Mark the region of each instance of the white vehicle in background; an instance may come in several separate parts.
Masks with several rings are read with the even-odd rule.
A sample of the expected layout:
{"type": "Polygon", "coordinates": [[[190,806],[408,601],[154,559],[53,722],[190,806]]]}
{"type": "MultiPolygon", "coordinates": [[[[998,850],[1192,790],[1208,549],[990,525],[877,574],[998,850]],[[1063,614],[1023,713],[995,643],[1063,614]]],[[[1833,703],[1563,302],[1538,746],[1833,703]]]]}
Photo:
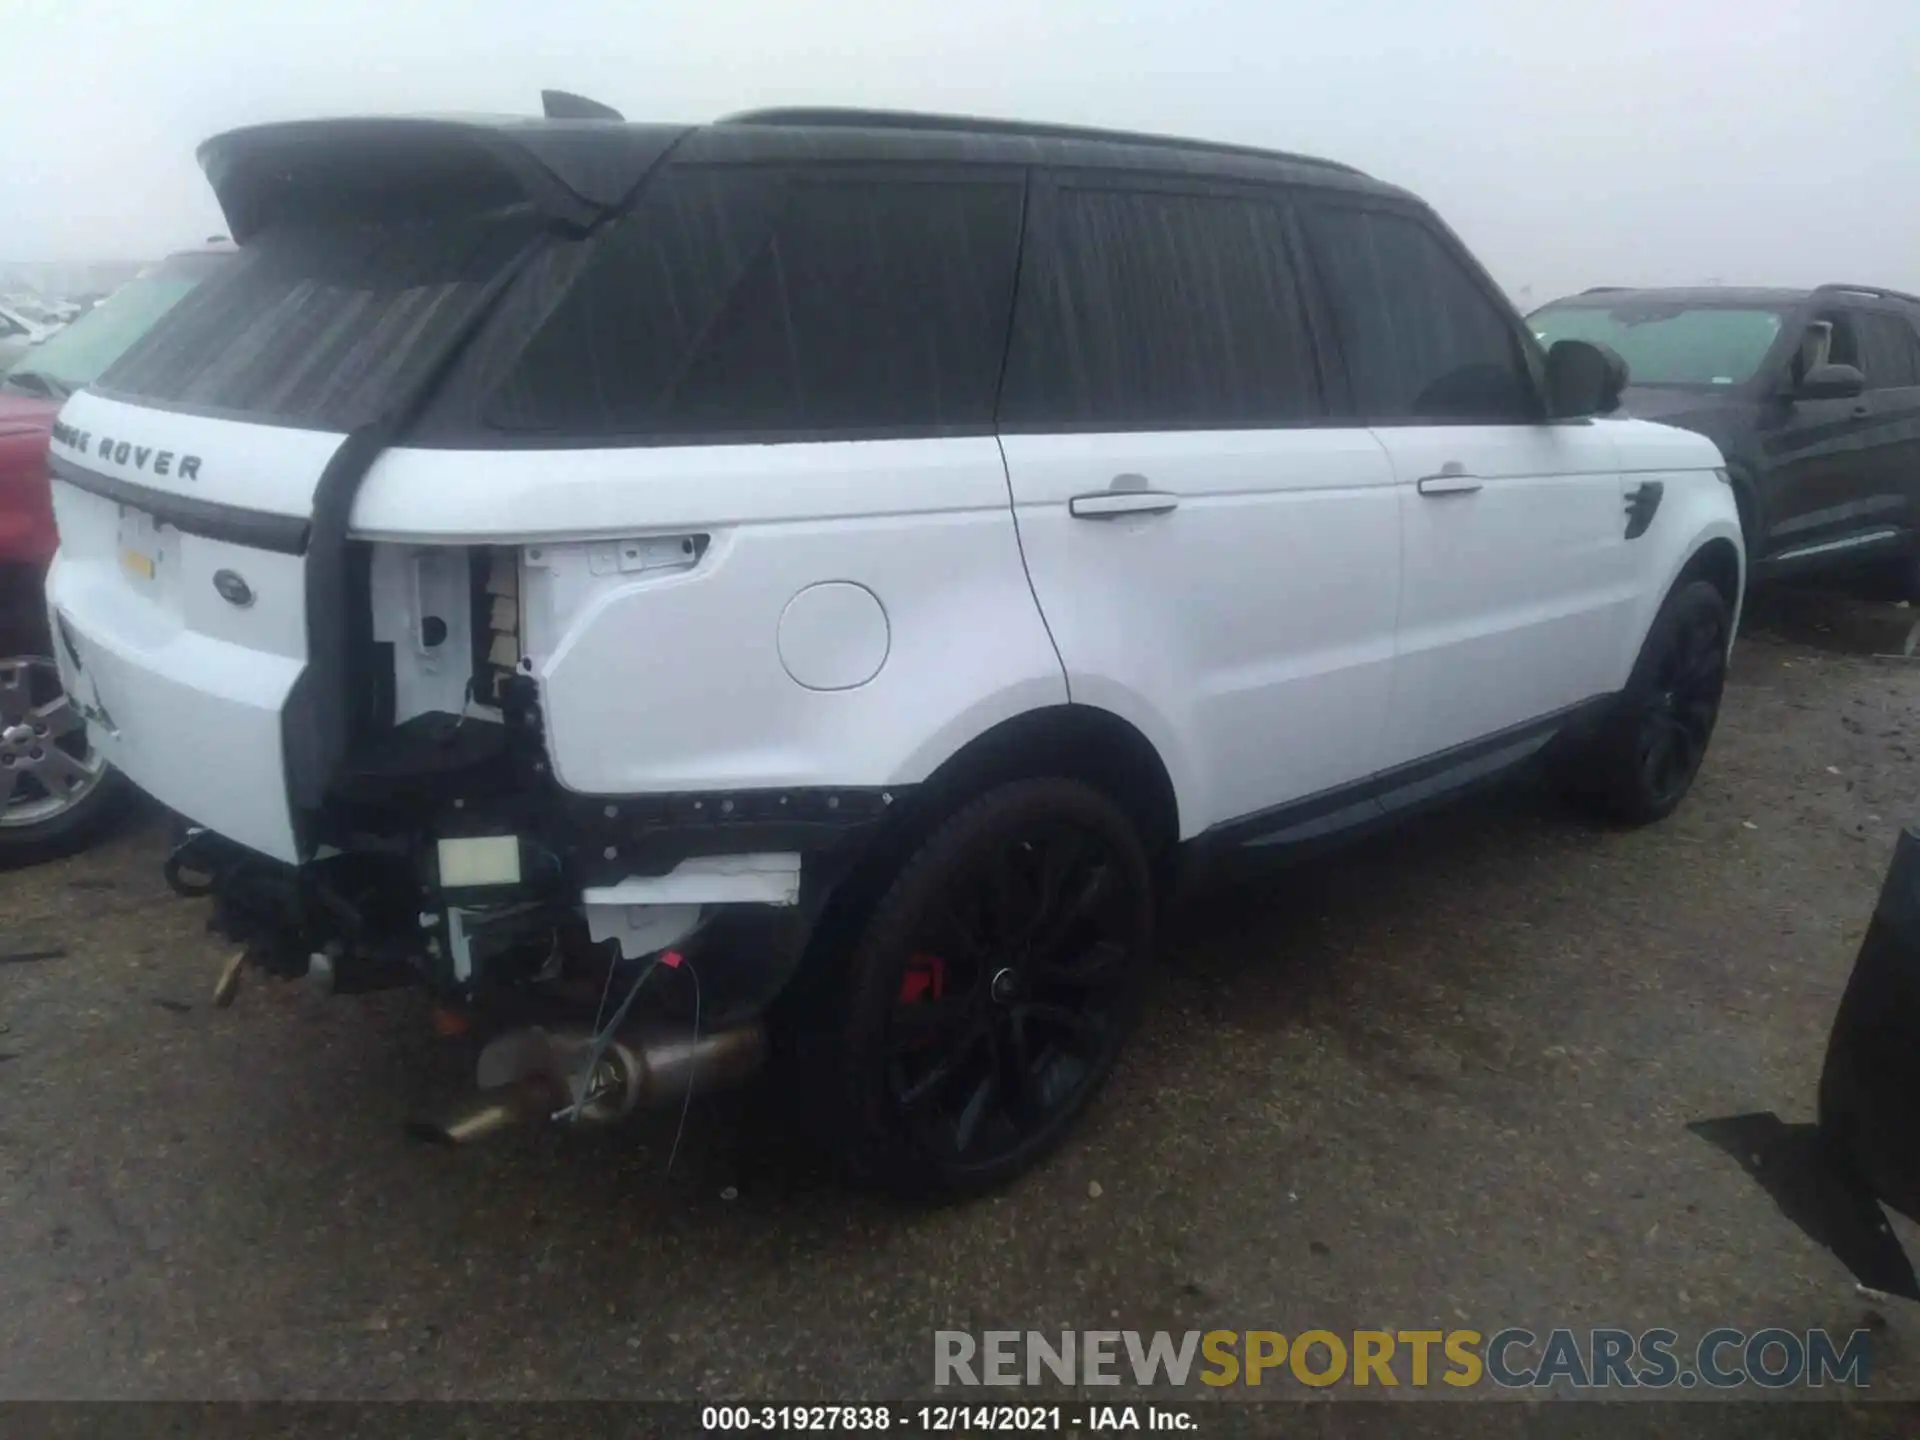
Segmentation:
{"type": "Polygon", "coordinates": [[[33,347],[61,328],[60,322],[51,322],[30,309],[0,301],[0,375],[4,373],[33,347]]]}
{"type": "Polygon", "coordinates": [[[35,295],[10,294],[0,298],[0,304],[50,332],[59,328],[70,320],[73,308],[35,295]]]}
{"type": "Polygon", "coordinates": [[[1544,351],[1458,240],[1418,198],[1337,163],[1224,145],[1004,122],[837,111],[764,111],[701,127],[636,125],[573,101],[547,121],[340,120],[265,126],[216,137],[200,153],[241,251],[63,409],[51,445],[60,548],[48,586],[62,678],[104,755],[189,822],[167,869],[265,969],[340,989],[419,983],[490,1030],[477,1103],[420,1131],[462,1141],[522,1118],[604,1121],[748,1070],[768,1040],[818,1087],[814,1109],[857,1172],[913,1193],[962,1194],[1001,1182],[1058,1143],[1104,1079],[1135,1013],[1168,885],[1191,865],[1303,854],[1545,758],[1594,806],[1628,824],[1660,820],[1688,793],[1715,723],[1744,577],[1738,513],[1717,450],[1700,435],[1611,416],[1626,374],[1615,356],[1577,340],[1544,351]]]}

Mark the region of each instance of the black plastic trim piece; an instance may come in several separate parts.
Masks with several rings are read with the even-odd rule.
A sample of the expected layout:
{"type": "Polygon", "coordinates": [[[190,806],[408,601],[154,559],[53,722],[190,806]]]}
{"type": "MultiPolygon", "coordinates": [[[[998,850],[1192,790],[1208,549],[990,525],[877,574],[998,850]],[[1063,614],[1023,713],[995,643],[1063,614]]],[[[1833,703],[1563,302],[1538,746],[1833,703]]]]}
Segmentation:
{"type": "Polygon", "coordinates": [[[573,93],[554,89],[543,89],[541,93],[544,115],[550,119],[624,121],[624,116],[618,111],[601,103],[573,93]]]}
{"type": "Polygon", "coordinates": [[[299,557],[306,551],[311,523],[304,517],[290,516],[202,500],[115,478],[78,465],[56,453],[49,456],[52,476],[76,488],[144,512],[182,532],[251,548],[299,557]]]}
{"type": "Polygon", "coordinates": [[[1625,503],[1626,523],[1624,538],[1629,541],[1642,537],[1650,527],[1660,506],[1664,493],[1664,484],[1658,481],[1644,481],[1628,493],[1625,503]]]}
{"type": "Polygon", "coordinates": [[[914,791],[915,787],[810,787],[595,797],[566,791],[557,797],[553,825],[572,880],[583,886],[613,884],[627,878],[658,876],[693,857],[764,852],[833,853],[869,837],[914,791]]]}
{"type": "Polygon", "coordinates": [[[485,213],[515,203],[529,204],[548,219],[584,232],[620,206],[649,171],[688,132],[685,127],[614,124],[602,119],[466,121],[448,119],[362,117],[270,123],[224,132],[204,142],[196,153],[228,220],[230,232],[242,245],[267,226],[321,216],[485,213]]]}
{"type": "MultiPolygon", "coordinates": [[[[305,567],[308,662],[296,680],[282,712],[282,744],[289,795],[298,817],[321,807],[336,768],[346,754],[352,729],[351,603],[348,528],[353,499],[375,462],[415,418],[444,373],[500,297],[547,242],[543,234],[535,234],[481,291],[464,323],[445,341],[442,352],[409,391],[397,395],[384,414],[350,432],[331,457],[314,488],[308,559],[305,567]]],[[[300,828],[312,831],[310,820],[300,828]]]]}

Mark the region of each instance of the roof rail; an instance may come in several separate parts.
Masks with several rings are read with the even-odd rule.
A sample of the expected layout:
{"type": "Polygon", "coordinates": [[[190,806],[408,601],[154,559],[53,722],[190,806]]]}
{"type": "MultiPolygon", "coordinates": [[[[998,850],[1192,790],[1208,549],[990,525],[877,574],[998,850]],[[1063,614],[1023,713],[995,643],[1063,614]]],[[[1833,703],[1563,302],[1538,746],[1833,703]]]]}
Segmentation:
{"type": "Polygon", "coordinates": [[[1629,290],[1633,287],[1614,285],[1602,285],[1588,287],[1579,293],[1584,294],[1594,294],[1624,292],[1629,290]]]}
{"type": "Polygon", "coordinates": [[[1195,152],[1242,155],[1316,166],[1364,177],[1364,173],[1354,166],[1317,157],[1245,145],[1076,126],[914,112],[836,108],[783,107],[748,111],[726,116],[716,123],[775,126],[897,129],[1100,142],[1169,148],[1195,152]]]}
{"type": "Polygon", "coordinates": [[[1869,285],[1830,282],[1816,287],[1816,293],[1825,292],[1841,292],[1867,295],[1876,298],[1897,300],[1920,305],[1920,295],[1869,285]]]}

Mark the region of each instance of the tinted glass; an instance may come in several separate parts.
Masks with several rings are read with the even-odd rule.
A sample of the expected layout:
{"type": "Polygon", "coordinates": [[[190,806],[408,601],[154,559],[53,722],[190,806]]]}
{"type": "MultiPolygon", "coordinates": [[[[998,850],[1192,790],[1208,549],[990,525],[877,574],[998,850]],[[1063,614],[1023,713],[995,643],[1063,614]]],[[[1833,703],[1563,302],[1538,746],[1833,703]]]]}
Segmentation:
{"type": "Polygon", "coordinates": [[[1912,328],[1898,316],[1883,312],[1854,312],[1851,316],[1860,353],[1861,366],[1869,389],[1905,388],[1920,385],[1920,373],[1916,373],[1916,344],[1912,328]]]}
{"type": "Polygon", "coordinates": [[[738,168],[683,168],[664,173],[604,241],[487,409],[495,426],[573,434],[723,436],[740,433],[933,432],[990,427],[1012,300],[1023,191],[1018,180],[935,179],[738,168]]]}
{"type": "Polygon", "coordinates": [[[1386,421],[1522,421],[1538,418],[1538,404],[1514,334],[1500,308],[1459,262],[1426,227],[1403,217],[1328,207],[1311,215],[1309,226],[1359,410],[1367,418],[1386,421]]]}
{"type": "Polygon", "coordinates": [[[1582,305],[1549,306],[1532,314],[1528,322],[1544,348],[1566,338],[1602,343],[1616,351],[1628,364],[1630,384],[1727,387],[1752,379],[1784,324],[1782,312],[1768,309],[1705,307],[1645,301],[1611,307],[1582,305]]]}
{"type": "Polygon", "coordinates": [[[1279,209],[1264,201],[1206,196],[1067,188],[1058,193],[1051,242],[1020,302],[1001,416],[1004,423],[1146,426],[1259,426],[1319,415],[1321,408],[1315,363],[1279,209]]]}
{"type": "Polygon", "coordinates": [[[0,385],[1,389],[63,397],[89,383],[203,280],[234,258],[224,253],[179,254],[139,275],[40,345],[0,385]]]}
{"type": "Polygon", "coordinates": [[[328,429],[348,429],[373,418],[436,361],[444,345],[466,321],[480,292],[532,235],[530,221],[464,219],[456,222],[352,223],[267,231],[178,304],[99,377],[98,389],[129,397],[328,429]]]}

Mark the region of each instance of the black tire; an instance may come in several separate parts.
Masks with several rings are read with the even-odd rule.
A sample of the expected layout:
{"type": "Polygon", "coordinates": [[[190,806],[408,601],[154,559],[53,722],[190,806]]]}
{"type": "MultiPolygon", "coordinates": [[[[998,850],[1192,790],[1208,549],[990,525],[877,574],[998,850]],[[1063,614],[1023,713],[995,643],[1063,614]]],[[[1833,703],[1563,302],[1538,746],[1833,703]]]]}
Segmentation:
{"type": "Polygon", "coordinates": [[[1697,775],[1716,723],[1725,682],[1731,615],[1725,598],[1711,582],[1695,580],[1682,583],[1667,597],[1650,628],[1625,689],[1589,744],[1571,758],[1562,774],[1572,795],[1608,818],[1629,825],[1646,825],[1666,818],[1681,803],[1697,775]]]}
{"type": "Polygon", "coordinates": [[[914,1200],[942,1202],[981,1193],[1012,1179],[1058,1145],[1105,1079],[1135,1017],[1153,945],[1155,902],[1150,862],[1133,825],[1115,803],[1079,780],[1044,778],[1009,782],[991,789],[939,824],[902,866],[861,929],[837,990],[837,1039],[827,1080],[833,1143],[858,1178],[914,1200]]]}
{"type": "Polygon", "coordinates": [[[121,813],[133,791],[129,783],[91,751],[77,716],[57,702],[63,701],[52,662],[40,656],[0,657],[0,778],[0,790],[0,869],[16,868],[73,853],[97,837],[121,813]],[[61,770],[51,769],[50,760],[63,762],[61,770]]]}

